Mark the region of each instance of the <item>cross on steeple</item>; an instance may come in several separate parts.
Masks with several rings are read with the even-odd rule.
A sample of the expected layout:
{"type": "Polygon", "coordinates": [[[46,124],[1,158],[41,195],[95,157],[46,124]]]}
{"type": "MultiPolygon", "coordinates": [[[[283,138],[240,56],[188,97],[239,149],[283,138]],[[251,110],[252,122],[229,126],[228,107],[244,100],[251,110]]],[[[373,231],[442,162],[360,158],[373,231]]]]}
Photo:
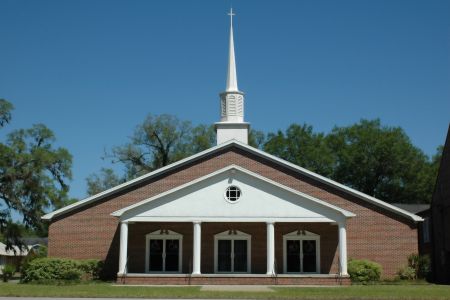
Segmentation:
{"type": "Polygon", "coordinates": [[[231,6],[230,11],[228,14],[230,17],[231,27],[233,23],[233,16],[235,16],[235,13],[234,15],[233,10],[231,6]]]}

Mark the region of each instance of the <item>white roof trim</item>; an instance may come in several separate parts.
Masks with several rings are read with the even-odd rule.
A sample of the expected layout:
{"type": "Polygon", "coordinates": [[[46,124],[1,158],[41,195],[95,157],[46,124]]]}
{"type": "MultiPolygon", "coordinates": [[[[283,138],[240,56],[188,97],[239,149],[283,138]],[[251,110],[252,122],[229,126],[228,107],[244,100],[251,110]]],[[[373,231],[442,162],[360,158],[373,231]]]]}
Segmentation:
{"type": "Polygon", "coordinates": [[[226,167],[204,176],[164,192],[152,197],[129,206],[114,212],[110,215],[120,217],[126,212],[150,202],[173,193],[177,191],[181,190],[207,179],[231,170],[236,170],[254,177],[265,182],[278,187],[292,193],[296,195],[307,199],[318,204],[339,212],[343,215],[348,218],[356,216],[355,214],[336,206],[329,204],[329,203],[293,189],[276,182],[272,180],[255,173],[236,165],[231,165],[226,167]]]}
{"type": "Polygon", "coordinates": [[[423,221],[423,218],[368,195],[351,188],[332,180],[291,163],[248,145],[239,142],[235,140],[231,140],[203,151],[191,156],[134,179],[102,192],[47,214],[41,218],[45,220],[50,220],[55,217],[71,211],[75,209],[99,200],[116,192],[139,183],[145,180],[175,168],[196,160],[227,147],[233,145],[274,162],[280,164],[304,175],[341,190],[377,206],[417,222],[423,221]]]}

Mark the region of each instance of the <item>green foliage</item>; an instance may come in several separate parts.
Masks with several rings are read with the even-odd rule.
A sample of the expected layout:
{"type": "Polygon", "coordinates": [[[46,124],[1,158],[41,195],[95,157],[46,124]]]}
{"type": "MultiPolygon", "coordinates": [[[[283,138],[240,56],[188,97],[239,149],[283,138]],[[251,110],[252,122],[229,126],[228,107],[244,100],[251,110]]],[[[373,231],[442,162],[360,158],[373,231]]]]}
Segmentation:
{"type": "MultiPolygon", "coordinates": [[[[437,174],[442,148],[438,149],[437,154],[431,159],[411,143],[410,139],[400,127],[383,126],[378,118],[374,120],[363,120],[347,127],[336,127],[328,134],[313,131],[313,126],[292,124],[283,132],[269,133],[266,137],[263,132],[253,130],[249,131],[249,144],[288,161],[382,200],[393,203],[429,203],[437,174]]],[[[136,129],[129,143],[114,148],[108,156],[115,163],[121,163],[125,166],[126,174],[122,176],[117,175],[110,169],[102,169],[98,175],[92,175],[87,178],[88,186],[88,194],[92,195],[149,172],[209,148],[215,144],[215,131],[213,126],[200,125],[195,127],[188,121],[182,121],[171,115],[156,116],[150,115],[136,129]]]]}
{"type": "Polygon", "coordinates": [[[112,152],[109,156],[113,162],[119,162],[125,165],[127,172],[126,178],[130,179],[141,175],[164,166],[198,152],[207,149],[213,145],[215,138],[214,130],[212,126],[200,125],[196,127],[192,127],[191,122],[179,120],[177,117],[169,115],[160,115],[158,116],[148,115],[142,124],[138,125],[129,143],[113,148],[112,152]]]}
{"type": "Polygon", "coordinates": [[[30,262],[34,260],[39,258],[43,258],[47,257],[47,247],[43,245],[42,245],[37,248],[38,249],[33,249],[29,251],[28,255],[22,260],[21,265],[21,271],[22,275],[24,274],[24,270],[26,270],[29,266],[30,262]]]}
{"type": "Polygon", "coordinates": [[[398,274],[400,279],[407,280],[425,279],[429,276],[430,272],[430,257],[427,255],[420,256],[420,255],[414,253],[408,256],[408,266],[403,268],[399,270],[398,274]],[[412,275],[410,276],[405,276],[405,272],[408,275],[412,272],[412,275]]]}
{"type": "Polygon", "coordinates": [[[248,140],[248,144],[254,148],[263,149],[264,145],[266,141],[266,137],[264,133],[264,132],[252,129],[251,128],[249,133],[248,140]]]}
{"type": "Polygon", "coordinates": [[[14,108],[12,104],[4,99],[0,99],[0,128],[4,126],[6,124],[10,122],[11,118],[11,112],[13,109],[14,108]]]}
{"type": "Polygon", "coordinates": [[[85,275],[84,278],[88,280],[95,280],[100,279],[101,273],[103,269],[104,263],[103,261],[95,259],[86,259],[88,260],[83,260],[79,261],[79,269],[83,271],[85,275]]]}
{"type": "Polygon", "coordinates": [[[125,178],[121,178],[115,174],[113,170],[108,168],[102,168],[99,174],[92,174],[86,179],[88,188],[86,193],[89,195],[94,195],[99,193],[103,191],[125,182],[125,178]]]}
{"type": "Polygon", "coordinates": [[[328,137],[328,144],[335,156],[335,164],[332,178],[342,183],[370,195],[389,202],[412,203],[430,202],[434,182],[434,178],[428,158],[423,152],[412,144],[409,138],[400,127],[392,127],[382,126],[379,119],[370,121],[362,119],[359,123],[346,127],[335,127],[328,137]]]}
{"type": "Polygon", "coordinates": [[[103,265],[100,261],[92,259],[93,260],[81,260],[79,261],[70,259],[50,258],[37,258],[28,263],[27,267],[22,269],[22,282],[27,283],[33,282],[44,283],[71,281],[89,280],[98,278],[103,265]]]}
{"type": "Polygon", "coordinates": [[[325,135],[321,133],[313,133],[313,127],[305,124],[301,126],[293,123],[285,132],[279,131],[275,134],[271,133],[268,134],[266,143],[264,145],[264,150],[269,153],[312,171],[325,176],[330,176],[333,171],[333,155],[326,142],[325,135]]]}
{"type": "Polygon", "coordinates": [[[370,195],[391,203],[429,203],[437,173],[440,157],[439,153],[431,160],[419,149],[412,144],[409,138],[401,128],[395,127],[382,126],[380,120],[362,120],[358,123],[347,127],[336,127],[328,135],[314,132],[312,126],[292,124],[285,132],[269,133],[264,146],[265,151],[312,171],[332,179],[370,195]]]}
{"type": "Polygon", "coordinates": [[[382,270],[382,266],[377,263],[367,260],[350,260],[348,263],[348,272],[350,276],[352,282],[365,284],[379,281],[381,276],[382,270]]]}
{"type": "Polygon", "coordinates": [[[416,270],[413,268],[409,266],[408,266],[401,268],[397,273],[399,279],[404,280],[415,280],[416,278],[416,270]]]}
{"type": "Polygon", "coordinates": [[[46,258],[38,258],[29,262],[28,266],[22,270],[22,281],[26,283],[35,281],[36,282],[46,282],[68,280],[81,280],[82,271],[79,269],[79,265],[76,261],[68,259],[46,258]]]}
{"type": "Polygon", "coordinates": [[[3,282],[8,282],[13,276],[16,270],[16,268],[14,265],[6,264],[6,266],[5,264],[1,270],[2,272],[2,276],[3,282]]]}
{"type": "MultiPolygon", "coordinates": [[[[12,212],[16,212],[23,217],[22,221],[26,228],[46,231],[40,219],[45,210],[64,206],[68,190],[66,180],[71,178],[71,167],[72,157],[66,149],[54,147],[55,138],[52,131],[42,124],[38,124],[29,129],[19,129],[7,134],[4,142],[0,142],[0,231],[4,237],[5,243],[9,249],[12,244],[21,245],[20,236],[20,227],[12,221],[12,212]]],[[[0,100],[0,128],[11,121],[12,104],[4,100],[0,100]]]]}

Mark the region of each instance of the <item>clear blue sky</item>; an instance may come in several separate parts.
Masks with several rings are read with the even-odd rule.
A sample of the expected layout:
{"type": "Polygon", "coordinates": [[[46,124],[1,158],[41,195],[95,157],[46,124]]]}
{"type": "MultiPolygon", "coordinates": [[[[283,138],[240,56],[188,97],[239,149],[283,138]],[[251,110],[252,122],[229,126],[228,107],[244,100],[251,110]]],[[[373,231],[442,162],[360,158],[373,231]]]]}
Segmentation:
{"type": "MultiPolygon", "coordinates": [[[[149,113],[157,114],[168,113],[196,123],[211,124],[219,119],[219,93],[225,89],[229,20],[227,14],[231,1],[42,1],[0,0],[0,97],[10,100],[15,106],[12,125],[1,131],[0,138],[13,129],[29,127],[36,123],[44,123],[55,132],[59,146],[67,147],[74,157],[71,196],[85,197],[85,177],[110,164],[101,159],[104,150],[125,143],[137,124],[149,113]]],[[[265,131],[284,130],[291,123],[309,123],[318,131],[328,132],[336,125],[349,125],[363,118],[381,118],[383,125],[402,126],[415,144],[431,156],[439,144],[443,144],[450,119],[450,1],[379,0],[375,1],[311,1],[232,1],[235,12],[235,39],[239,86],[246,94],[246,118],[254,128],[265,131]]]]}

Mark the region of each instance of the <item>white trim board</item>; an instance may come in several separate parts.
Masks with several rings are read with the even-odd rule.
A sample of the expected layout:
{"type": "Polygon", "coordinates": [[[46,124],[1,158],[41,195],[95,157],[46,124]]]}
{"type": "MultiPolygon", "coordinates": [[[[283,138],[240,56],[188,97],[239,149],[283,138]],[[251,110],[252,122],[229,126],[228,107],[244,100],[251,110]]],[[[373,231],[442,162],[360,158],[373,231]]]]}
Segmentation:
{"type": "Polygon", "coordinates": [[[52,220],[53,217],[59,216],[74,210],[83,206],[100,200],[124,189],[129,188],[144,181],[186,164],[191,163],[206,156],[225,149],[229,147],[236,147],[261,157],[288,168],[294,171],[345,192],[374,205],[380,207],[396,214],[407,218],[415,222],[422,222],[423,218],[368,195],[351,188],[325,177],[291,163],[272,155],[243,143],[233,140],[231,140],[222,144],[215,146],[196,154],[161,168],[102,192],[47,214],[42,217],[43,220],[52,220]]]}

